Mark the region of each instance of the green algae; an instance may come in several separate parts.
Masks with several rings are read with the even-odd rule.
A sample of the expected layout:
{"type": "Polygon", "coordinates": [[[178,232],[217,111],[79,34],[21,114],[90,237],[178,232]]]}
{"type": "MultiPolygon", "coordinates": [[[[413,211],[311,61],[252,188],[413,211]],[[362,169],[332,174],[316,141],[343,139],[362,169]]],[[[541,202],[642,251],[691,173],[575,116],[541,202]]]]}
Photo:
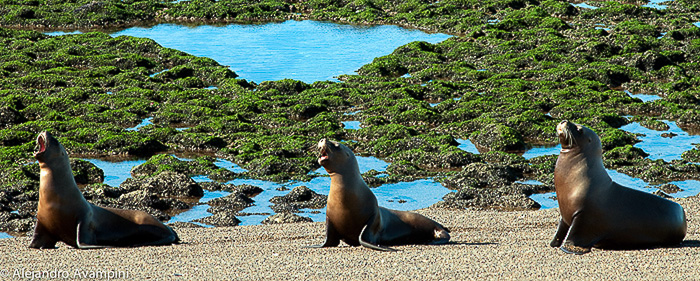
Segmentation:
{"type": "MultiPolygon", "coordinates": [[[[391,159],[390,177],[458,176],[453,170],[474,163],[497,162],[544,182],[550,182],[554,157],[532,158],[530,168],[524,168],[523,160],[503,151],[525,150],[529,144],[556,144],[555,125],[564,118],[588,126],[600,134],[607,157],[606,166],[627,167],[644,156],[631,148],[638,138],[617,128],[628,122],[624,115],[636,115],[655,127],[660,119],[674,120],[687,129],[700,123],[697,87],[700,83],[696,58],[700,51],[700,29],[692,25],[697,4],[676,0],[664,11],[611,1],[598,3],[599,9],[581,9],[559,0],[413,1],[256,1],[232,0],[167,3],[148,1],[77,1],[62,4],[39,1],[6,1],[0,6],[1,26],[44,28],[85,28],[127,25],[148,21],[225,23],[229,22],[310,19],[367,24],[388,23],[459,35],[438,44],[412,42],[360,68],[357,75],[341,75],[342,83],[320,82],[309,84],[288,79],[257,84],[237,79],[234,72],[212,60],[161,47],[151,40],[124,36],[113,38],[101,32],[51,37],[30,31],[0,29],[0,105],[9,118],[1,123],[0,140],[3,166],[14,167],[30,157],[35,134],[46,129],[55,133],[71,153],[105,156],[110,155],[146,156],[165,151],[212,153],[235,162],[250,171],[241,176],[274,180],[301,179],[318,167],[313,148],[320,138],[343,139],[358,153],[391,159]],[[480,157],[459,150],[455,138],[469,138],[476,144],[496,150],[480,157]],[[646,104],[619,90],[662,95],[663,99],[646,104]],[[344,131],[340,122],[346,120],[361,121],[362,129],[344,131]],[[150,117],[153,124],[131,131],[124,131],[150,117]],[[360,110],[355,116],[342,114],[360,110]],[[201,89],[217,85],[217,90],[201,89]]],[[[656,168],[646,176],[665,178],[675,175],[666,168],[656,168]]],[[[207,174],[222,174],[213,168],[207,174]]],[[[649,167],[666,167],[652,162],[649,167]]]]}

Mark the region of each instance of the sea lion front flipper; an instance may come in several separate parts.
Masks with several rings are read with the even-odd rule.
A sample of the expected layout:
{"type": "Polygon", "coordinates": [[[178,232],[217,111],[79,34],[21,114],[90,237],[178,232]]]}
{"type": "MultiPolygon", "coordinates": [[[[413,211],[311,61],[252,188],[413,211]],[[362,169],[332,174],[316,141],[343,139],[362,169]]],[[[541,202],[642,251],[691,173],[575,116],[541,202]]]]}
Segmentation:
{"type": "Polygon", "coordinates": [[[372,249],[382,251],[397,251],[397,250],[387,247],[383,247],[379,245],[376,245],[368,241],[372,241],[371,236],[370,232],[367,231],[369,224],[368,224],[364,226],[359,238],[359,241],[362,246],[372,249]]]}
{"type": "Polygon", "coordinates": [[[97,243],[94,228],[90,223],[79,222],[77,228],[76,242],[79,249],[92,249],[105,248],[105,246],[95,245],[97,243]]]}
{"type": "Polygon", "coordinates": [[[557,231],[553,239],[550,244],[551,247],[560,247],[566,236],[569,230],[569,225],[564,222],[563,219],[560,219],[557,231]]]}
{"type": "Polygon", "coordinates": [[[29,246],[30,248],[41,249],[54,249],[57,242],[57,240],[52,237],[40,221],[37,221],[35,227],[32,241],[29,246]]]}
{"type": "Polygon", "coordinates": [[[590,226],[586,224],[585,216],[581,216],[581,212],[573,215],[572,223],[560,249],[566,253],[579,255],[587,253],[591,251],[592,246],[596,244],[601,238],[599,234],[594,232],[590,226]]]}
{"type": "Polygon", "coordinates": [[[340,239],[338,234],[334,227],[327,221],[326,222],[326,238],[323,244],[311,245],[305,246],[302,248],[314,248],[333,247],[338,246],[340,242],[340,239]]]}

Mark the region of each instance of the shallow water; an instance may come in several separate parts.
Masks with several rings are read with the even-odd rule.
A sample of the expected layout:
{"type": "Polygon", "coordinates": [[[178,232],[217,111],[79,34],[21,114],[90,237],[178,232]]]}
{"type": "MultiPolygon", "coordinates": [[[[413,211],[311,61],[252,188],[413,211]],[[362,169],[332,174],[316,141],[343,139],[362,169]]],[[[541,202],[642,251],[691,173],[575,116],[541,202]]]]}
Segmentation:
{"type": "Polygon", "coordinates": [[[343,121],[342,124],[344,125],[344,129],[351,130],[356,130],[360,129],[361,122],[359,121],[343,121]]]}
{"type": "Polygon", "coordinates": [[[480,153],[474,144],[468,139],[455,139],[459,144],[458,148],[465,151],[475,154],[480,154],[480,153]]]}
{"type": "Polygon", "coordinates": [[[197,56],[209,57],[223,65],[227,65],[243,79],[259,82],[289,78],[310,83],[316,81],[333,80],[337,76],[343,74],[352,74],[363,65],[371,62],[374,58],[390,54],[398,47],[414,41],[440,42],[452,36],[438,33],[430,34],[421,31],[386,25],[374,26],[360,26],[311,21],[295,21],[291,20],[280,23],[252,24],[233,24],[222,26],[205,25],[196,27],[171,24],[161,24],[151,27],[135,27],[112,33],[114,37],[122,35],[151,38],[163,46],[176,49],[197,56]]]}
{"type": "Polygon", "coordinates": [[[131,177],[130,171],[134,167],[142,164],[146,162],[146,159],[133,160],[119,161],[110,161],[99,159],[93,159],[85,158],[81,160],[85,160],[95,165],[104,171],[104,183],[113,187],[117,187],[127,179],[131,177]]]}
{"type": "Polygon", "coordinates": [[[653,160],[662,159],[668,162],[674,160],[680,160],[683,152],[693,149],[695,144],[700,143],[700,135],[691,135],[684,131],[676,125],[676,122],[663,120],[661,121],[669,125],[670,129],[665,131],[656,131],[642,127],[637,121],[619,128],[632,133],[645,135],[637,137],[643,141],[633,146],[640,148],[650,155],[648,158],[653,160]],[[672,133],[677,135],[670,138],[660,136],[665,133],[672,133]]]}
{"type": "Polygon", "coordinates": [[[558,155],[560,150],[561,150],[561,145],[559,144],[555,146],[534,146],[531,148],[525,151],[522,155],[525,159],[530,159],[541,156],[550,155],[558,155]]]}
{"type": "MultiPolygon", "coordinates": [[[[623,186],[649,193],[658,192],[658,188],[651,186],[646,182],[644,180],[632,177],[614,170],[606,169],[609,175],[613,181],[623,186]]],[[[700,193],[700,181],[692,180],[688,180],[684,181],[680,181],[668,182],[676,185],[683,190],[675,193],[667,194],[674,198],[683,198],[696,195],[700,193]]],[[[555,198],[556,196],[555,192],[548,192],[550,193],[534,194],[529,197],[540,204],[542,209],[558,208],[558,203],[555,198]]],[[[541,185],[541,182],[534,180],[529,180],[527,181],[522,181],[521,183],[537,185],[541,185]]]]}
{"type": "MultiPolygon", "coordinates": [[[[450,191],[439,183],[429,179],[416,180],[418,181],[387,184],[372,189],[380,205],[391,209],[404,210],[412,210],[425,208],[441,200],[443,196],[450,191]]],[[[294,181],[285,183],[280,183],[251,179],[236,179],[226,183],[237,185],[248,184],[261,187],[264,191],[252,198],[256,204],[241,211],[244,213],[257,213],[274,214],[269,201],[272,197],[285,195],[297,186],[306,186],[320,194],[328,195],[330,188],[330,179],[327,172],[323,168],[319,169],[310,173],[319,176],[307,182],[294,181]]],[[[116,187],[129,177],[132,168],[145,162],[145,160],[136,160],[112,162],[96,159],[85,159],[102,169],[105,173],[105,183],[116,187]]],[[[230,192],[205,190],[204,195],[194,207],[186,211],[173,216],[168,222],[191,222],[202,226],[211,227],[205,224],[193,221],[213,215],[206,210],[210,207],[205,203],[212,199],[227,196],[230,192]]],[[[361,174],[373,170],[381,173],[386,172],[389,163],[375,157],[356,156],[361,174]]],[[[325,209],[303,209],[299,215],[309,217],[316,221],[325,221],[325,209]]],[[[236,216],[242,221],[240,225],[257,225],[269,215],[248,215],[246,216],[236,216]]],[[[238,173],[247,171],[234,163],[223,159],[218,159],[213,163],[222,168],[238,173]]],[[[205,176],[196,176],[192,178],[197,182],[207,182],[212,180],[205,176]]],[[[174,156],[182,161],[191,161],[192,159],[174,156]]]]}
{"type": "Polygon", "coordinates": [[[584,2],[583,3],[579,3],[575,4],[576,3],[569,3],[573,6],[582,8],[591,9],[597,9],[600,7],[593,6],[588,4],[584,2]]]}
{"type": "Polygon", "coordinates": [[[663,10],[668,8],[668,5],[663,5],[659,3],[670,2],[673,0],[651,0],[646,4],[641,6],[643,7],[654,8],[654,9],[663,10]]]}
{"type": "Polygon", "coordinates": [[[153,124],[152,121],[153,117],[150,117],[143,119],[142,122],[134,127],[124,129],[127,131],[137,131],[142,127],[153,124]]]}
{"type": "Polygon", "coordinates": [[[628,94],[630,96],[635,98],[639,98],[643,102],[649,102],[662,99],[660,96],[651,94],[634,94],[627,90],[623,91],[628,94]]]}

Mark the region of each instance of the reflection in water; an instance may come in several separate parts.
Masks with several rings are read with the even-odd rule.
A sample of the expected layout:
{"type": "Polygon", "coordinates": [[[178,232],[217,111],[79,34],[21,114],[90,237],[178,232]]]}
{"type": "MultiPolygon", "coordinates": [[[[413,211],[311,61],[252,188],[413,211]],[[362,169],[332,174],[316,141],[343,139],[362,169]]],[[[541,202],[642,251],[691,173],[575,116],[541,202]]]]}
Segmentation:
{"type": "Polygon", "coordinates": [[[160,24],[149,28],[139,27],[130,28],[111,34],[116,37],[122,35],[151,38],[163,46],[186,52],[193,55],[211,58],[223,65],[227,65],[242,78],[258,82],[289,78],[310,83],[316,81],[333,80],[336,75],[350,74],[377,57],[390,54],[399,46],[415,41],[440,42],[452,36],[444,34],[429,34],[416,30],[411,30],[395,26],[358,26],[312,21],[290,21],[280,23],[252,24],[232,24],[224,26],[198,26],[194,27],[172,24],[160,24]]]}

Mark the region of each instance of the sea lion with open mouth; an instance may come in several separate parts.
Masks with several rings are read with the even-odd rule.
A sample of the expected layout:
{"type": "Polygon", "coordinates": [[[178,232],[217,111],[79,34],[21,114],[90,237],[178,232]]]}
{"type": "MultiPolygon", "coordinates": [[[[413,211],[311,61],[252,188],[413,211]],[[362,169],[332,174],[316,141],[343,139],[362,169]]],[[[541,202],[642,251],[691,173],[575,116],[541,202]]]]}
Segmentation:
{"type": "Polygon", "coordinates": [[[686,234],[687,223],[684,210],[679,204],[655,195],[625,187],[613,182],[603,165],[601,141],[597,134],[588,128],[563,120],[556,128],[562,148],[557,160],[554,173],[554,181],[561,218],[556,235],[550,245],[568,253],[579,254],[589,253],[592,247],[614,249],[635,249],[677,245],[681,243],[686,234]]]}
{"type": "Polygon", "coordinates": [[[33,248],[48,249],[55,248],[56,242],[61,241],[76,248],[126,247],[152,245],[164,245],[176,243],[180,240],[176,233],[170,228],[149,214],[142,211],[99,207],[87,202],[78,188],[71,170],[68,154],[60,142],[47,132],[42,132],[37,139],[38,150],[34,155],[40,166],[40,177],[39,200],[36,224],[33,239],[29,246],[33,248]]]}
{"type": "Polygon", "coordinates": [[[362,178],[354,153],[346,146],[337,142],[322,139],[318,144],[318,148],[321,154],[318,161],[331,176],[331,186],[327,204],[326,217],[326,241],[322,244],[309,247],[331,247],[339,245],[340,239],[352,246],[362,245],[375,250],[389,251],[394,250],[385,246],[394,245],[419,244],[444,244],[450,240],[449,230],[438,223],[420,214],[409,212],[386,209],[378,206],[376,198],[362,178]]]}

